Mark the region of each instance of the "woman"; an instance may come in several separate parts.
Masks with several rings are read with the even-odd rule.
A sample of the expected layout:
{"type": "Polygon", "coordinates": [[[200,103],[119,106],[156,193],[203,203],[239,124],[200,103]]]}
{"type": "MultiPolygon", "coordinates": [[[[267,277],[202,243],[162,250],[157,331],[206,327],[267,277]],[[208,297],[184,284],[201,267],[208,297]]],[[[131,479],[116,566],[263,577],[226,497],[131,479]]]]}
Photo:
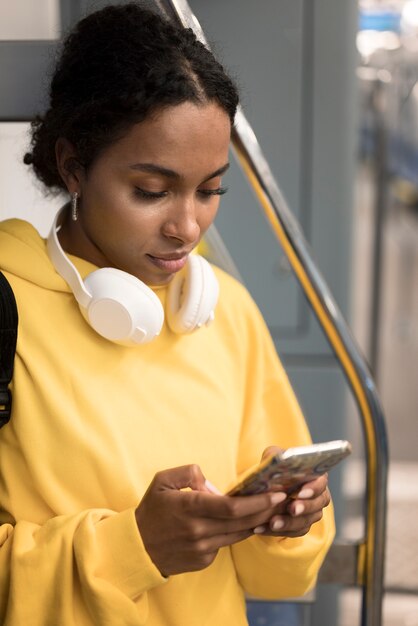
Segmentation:
{"type": "Polygon", "coordinates": [[[0,266],[13,286],[20,313],[18,348],[15,365],[13,418],[0,432],[1,575],[0,615],[3,625],[224,625],[246,625],[244,593],[275,598],[301,595],[311,587],[334,533],[326,476],[305,485],[294,500],[277,493],[232,498],[222,495],[239,475],[278,445],[282,447],[310,442],[307,428],[258,309],[240,283],[191,254],[216,216],[228,162],[229,139],[238,100],[236,89],[219,64],[188,30],[179,30],[134,4],[104,9],[82,20],[66,41],[51,84],[49,111],[33,125],[32,152],[24,157],[47,188],[67,192],[72,201],[61,210],[47,244],[29,224],[18,220],[5,221],[0,228],[0,266]],[[121,297],[107,292],[115,280],[121,297]],[[95,289],[105,289],[102,299],[91,295],[95,289]],[[134,299],[140,291],[140,312],[134,299]]]}

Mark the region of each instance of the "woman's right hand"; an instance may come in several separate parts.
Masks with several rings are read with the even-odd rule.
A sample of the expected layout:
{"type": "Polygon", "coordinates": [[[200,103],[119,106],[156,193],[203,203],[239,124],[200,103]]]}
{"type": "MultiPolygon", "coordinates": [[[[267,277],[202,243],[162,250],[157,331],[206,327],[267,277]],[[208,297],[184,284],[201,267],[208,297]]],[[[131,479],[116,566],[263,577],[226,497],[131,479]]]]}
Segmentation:
{"type": "Polygon", "coordinates": [[[285,493],[272,493],[241,497],[235,497],[216,495],[208,488],[203,474],[198,465],[188,465],[163,471],[156,474],[136,511],[136,521],[145,547],[152,560],[163,576],[204,569],[214,560],[219,549],[245,539],[253,534],[253,529],[268,522],[279,503],[285,500],[285,493]]]}

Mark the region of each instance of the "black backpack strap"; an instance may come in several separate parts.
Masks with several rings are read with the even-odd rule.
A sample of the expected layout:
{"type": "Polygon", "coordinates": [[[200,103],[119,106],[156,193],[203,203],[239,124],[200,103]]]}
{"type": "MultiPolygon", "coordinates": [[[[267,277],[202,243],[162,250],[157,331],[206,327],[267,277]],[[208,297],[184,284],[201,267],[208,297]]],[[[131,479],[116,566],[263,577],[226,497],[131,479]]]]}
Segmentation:
{"type": "Polygon", "coordinates": [[[6,424],[9,420],[11,415],[11,406],[12,402],[11,393],[8,387],[12,378],[17,337],[18,317],[17,307],[13,291],[5,276],[0,271],[0,428],[6,424]]]}

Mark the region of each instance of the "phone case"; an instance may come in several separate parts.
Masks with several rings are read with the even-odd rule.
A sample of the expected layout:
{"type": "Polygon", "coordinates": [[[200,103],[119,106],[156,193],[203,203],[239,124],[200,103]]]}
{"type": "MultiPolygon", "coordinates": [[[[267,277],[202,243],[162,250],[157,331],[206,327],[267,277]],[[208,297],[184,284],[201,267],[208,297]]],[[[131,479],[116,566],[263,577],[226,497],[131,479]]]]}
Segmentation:
{"type": "Polygon", "coordinates": [[[339,440],[308,446],[290,448],[279,454],[273,456],[261,463],[256,469],[246,476],[234,487],[226,495],[252,495],[271,491],[283,491],[290,494],[296,490],[303,484],[318,477],[326,472],[351,453],[351,444],[347,441],[339,440]]]}

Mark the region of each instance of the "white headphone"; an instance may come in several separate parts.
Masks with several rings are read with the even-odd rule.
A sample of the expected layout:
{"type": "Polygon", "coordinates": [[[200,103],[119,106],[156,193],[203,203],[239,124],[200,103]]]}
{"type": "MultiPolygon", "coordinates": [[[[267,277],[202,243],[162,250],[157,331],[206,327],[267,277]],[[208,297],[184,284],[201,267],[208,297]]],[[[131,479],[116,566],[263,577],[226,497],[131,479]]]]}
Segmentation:
{"type": "MultiPolygon", "coordinates": [[[[83,316],[96,332],[107,339],[125,345],[135,345],[152,341],[160,332],[164,322],[164,310],[159,298],[145,283],[128,273],[115,268],[101,268],[90,273],[83,281],[79,273],[62,248],[57,236],[60,226],[58,222],[64,207],[57,214],[47,240],[47,250],[55,269],[69,285],[78,303],[83,316]]],[[[219,285],[211,266],[202,256],[191,255],[188,259],[186,266],[174,276],[168,287],[166,310],[167,323],[174,333],[188,333],[214,320],[214,310],[219,296],[219,285]]]]}

